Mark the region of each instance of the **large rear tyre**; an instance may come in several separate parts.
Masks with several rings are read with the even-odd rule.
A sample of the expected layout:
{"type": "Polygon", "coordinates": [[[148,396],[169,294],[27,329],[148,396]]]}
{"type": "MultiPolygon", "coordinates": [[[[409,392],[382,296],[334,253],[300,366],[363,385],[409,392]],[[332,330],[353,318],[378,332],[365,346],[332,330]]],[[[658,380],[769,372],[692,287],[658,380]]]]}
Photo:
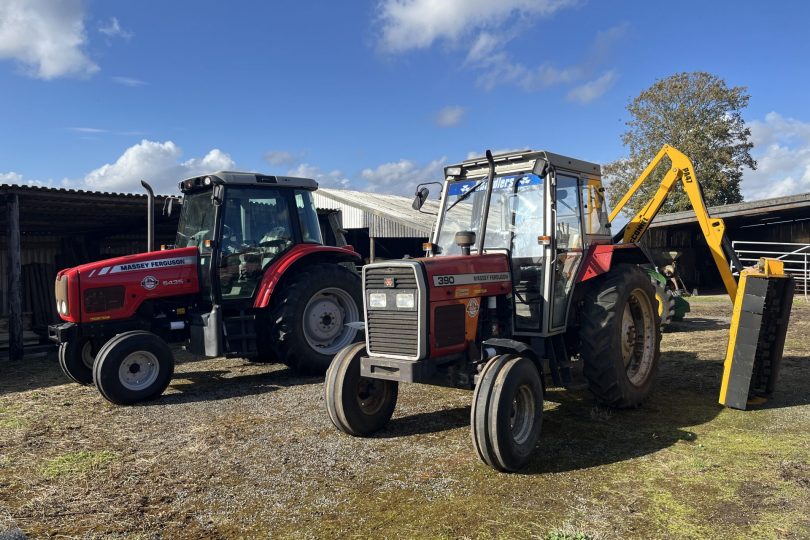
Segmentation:
{"type": "Polygon", "coordinates": [[[586,295],[581,315],[581,355],[583,362],[583,372],[589,384],[589,388],[599,402],[612,407],[636,407],[650,394],[659,365],[661,332],[653,285],[647,275],[639,268],[633,265],[618,265],[598,281],[586,295]]]}
{"type": "Polygon", "coordinates": [[[278,359],[300,373],[320,375],[326,371],[336,353],[359,339],[359,331],[345,324],[362,320],[362,297],[360,279],[356,273],[336,264],[317,264],[297,273],[276,295],[271,315],[272,332],[270,337],[278,359]]]}
{"type": "Polygon", "coordinates": [[[475,390],[471,412],[471,433],[474,447],[479,457],[483,462],[501,472],[513,472],[522,469],[528,462],[536,446],[541,431],[543,407],[543,389],[538,369],[530,359],[512,355],[499,355],[491,358],[485,366],[475,390]]]}
{"type": "Polygon", "coordinates": [[[158,335],[145,331],[130,331],[116,336],[105,344],[97,355],[93,370],[93,380],[97,388],[104,398],[113,403],[121,405],[128,405],[153,399],[162,394],[171,380],[174,369],[174,357],[169,347],[158,335]]]}
{"type": "Polygon", "coordinates": [[[328,369],[324,385],[324,395],[328,414],[333,424],[342,431],[354,436],[365,436],[377,431],[388,423],[394,411],[398,395],[398,382],[360,376],[360,358],[367,353],[363,342],[347,346],[337,354],[328,369]]]}
{"type": "Polygon", "coordinates": [[[93,341],[89,338],[82,338],[76,340],[63,343],[60,344],[58,351],[59,364],[63,372],[68,378],[77,383],[84,385],[89,385],[93,383],[92,369],[97,350],[93,341]]]}

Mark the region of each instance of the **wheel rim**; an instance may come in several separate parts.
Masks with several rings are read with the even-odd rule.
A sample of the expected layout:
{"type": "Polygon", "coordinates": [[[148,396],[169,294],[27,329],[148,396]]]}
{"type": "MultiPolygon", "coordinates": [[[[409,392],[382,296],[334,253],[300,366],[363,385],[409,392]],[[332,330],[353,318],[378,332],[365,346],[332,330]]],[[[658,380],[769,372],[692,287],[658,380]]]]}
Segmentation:
{"type": "Polygon", "coordinates": [[[629,381],[635,386],[641,386],[647,379],[652,368],[655,351],[655,338],[653,324],[654,318],[651,303],[647,294],[642,289],[635,289],[631,293],[622,315],[622,325],[621,346],[623,359],[629,381]]]}
{"type": "Polygon", "coordinates": [[[138,391],[143,390],[151,386],[157,379],[159,372],[159,363],[157,357],[149,351],[136,351],[125,357],[119,368],[119,380],[122,385],[129,390],[134,391],[138,391]]]}
{"type": "Polygon", "coordinates": [[[91,341],[87,339],[84,343],[81,348],[80,353],[81,360],[85,367],[92,369],[93,367],[94,361],[93,346],[91,341]]]}
{"type": "Polygon", "coordinates": [[[369,415],[375,414],[383,408],[388,398],[388,387],[383,380],[365,377],[361,377],[358,384],[357,394],[356,396],[358,405],[364,414],[369,415]]]}
{"type": "Polygon", "coordinates": [[[513,439],[516,444],[522,444],[528,440],[532,431],[535,417],[535,402],[533,390],[529,385],[521,385],[513,398],[510,416],[510,425],[513,439]]]}
{"type": "Polygon", "coordinates": [[[343,289],[337,288],[325,288],[312,296],[305,307],[303,321],[304,336],[308,344],[321,354],[334,354],[345,346],[353,342],[358,331],[345,325],[349,322],[355,322],[359,320],[359,311],[351,295],[343,289]]]}

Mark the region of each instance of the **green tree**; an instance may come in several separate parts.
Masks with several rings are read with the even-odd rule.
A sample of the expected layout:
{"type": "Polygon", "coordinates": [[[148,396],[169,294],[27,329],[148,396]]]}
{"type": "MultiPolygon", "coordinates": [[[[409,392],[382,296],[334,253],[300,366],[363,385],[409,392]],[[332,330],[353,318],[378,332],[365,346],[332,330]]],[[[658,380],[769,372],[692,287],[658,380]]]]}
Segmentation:
{"type": "MultiPolygon", "coordinates": [[[[753,145],[750,141],[750,131],[741,115],[749,100],[746,87],[728,87],[721,78],[705,72],[677,73],[657,81],[626,106],[631,117],[621,138],[630,155],[606,165],[603,172],[608,182],[608,194],[612,203],[616,204],[664,144],[670,144],[688,156],[693,162],[698,180],[702,186],[706,203],[710,206],[736,203],[743,201],[740,186],[744,166],[755,170],[757,164],[750,154],[753,145]]],[[[624,211],[634,214],[648,201],[671,165],[667,162],[659,167],[626,206],[624,211]]],[[[686,210],[692,208],[681,186],[677,185],[662,209],[662,213],[686,210]]]]}

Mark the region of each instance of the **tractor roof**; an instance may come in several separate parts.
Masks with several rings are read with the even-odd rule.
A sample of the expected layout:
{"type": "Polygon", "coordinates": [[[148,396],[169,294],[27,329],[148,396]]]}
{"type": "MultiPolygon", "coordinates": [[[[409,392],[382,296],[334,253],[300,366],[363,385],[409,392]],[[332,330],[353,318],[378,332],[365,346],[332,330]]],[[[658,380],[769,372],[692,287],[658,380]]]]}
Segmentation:
{"type": "MultiPolygon", "coordinates": [[[[550,165],[558,169],[594,176],[601,176],[601,170],[600,165],[550,152],[526,149],[528,150],[508,152],[493,155],[497,174],[517,173],[527,171],[531,171],[537,159],[542,158],[548,161],[550,165]]],[[[466,160],[459,164],[445,167],[445,176],[465,176],[470,177],[488,174],[488,163],[485,157],[481,156],[466,160]],[[461,169],[462,175],[449,174],[448,169],[461,169]]]]}
{"type": "Polygon", "coordinates": [[[266,185],[276,187],[283,187],[303,189],[313,191],[319,187],[314,179],[271,175],[253,172],[221,171],[182,180],[179,184],[180,190],[184,192],[200,188],[205,188],[214,184],[237,185],[266,185]]]}

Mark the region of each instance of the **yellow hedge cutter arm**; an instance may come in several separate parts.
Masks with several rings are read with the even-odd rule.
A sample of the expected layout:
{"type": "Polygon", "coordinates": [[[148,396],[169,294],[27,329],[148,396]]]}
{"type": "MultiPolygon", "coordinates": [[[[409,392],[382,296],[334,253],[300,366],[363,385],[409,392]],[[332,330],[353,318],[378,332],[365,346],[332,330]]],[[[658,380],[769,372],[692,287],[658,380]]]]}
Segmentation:
{"type": "Polygon", "coordinates": [[[664,145],[658,153],[614,208],[608,219],[611,223],[666,156],[672,163],[652,198],[625,226],[623,237],[625,243],[639,242],[676,184],[680,180],[695,212],[700,227],[734,307],[719,402],[732,408],[745,409],[748,402],[760,400],[774,391],[782,354],[793,295],[793,279],[785,274],[782,261],[762,258],[757,267],[743,269],[725,234],[724,220],[709,216],[691,160],[681,152],[669,145],[664,145]],[[739,285],[730,268],[730,262],[740,271],[739,285]]]}

